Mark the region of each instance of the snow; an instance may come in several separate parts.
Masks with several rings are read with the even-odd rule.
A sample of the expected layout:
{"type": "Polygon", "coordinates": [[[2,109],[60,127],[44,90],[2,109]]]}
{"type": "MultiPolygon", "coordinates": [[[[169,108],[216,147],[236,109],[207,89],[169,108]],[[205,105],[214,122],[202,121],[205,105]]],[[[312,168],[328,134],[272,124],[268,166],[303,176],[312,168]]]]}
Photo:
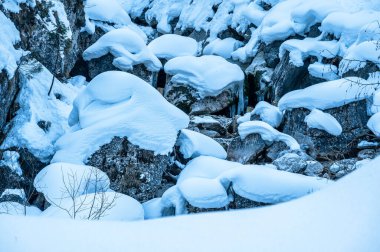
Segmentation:
{"type": "Polygon", "coordinates": [[[267,123],[273,127],[277,127],[281,124],[282,118],[282,114],[278,108],[278,107],[272,105],[267,102],[263,101],[260,101],[255,107],[253,111],[250,113],[253,115],[259,115],[261,120],[267,123]]]}
{"type": "Polygon", "coordinates": [[[53,163],[41,170],[36,176],[34,180],[34,186],[38,192],[43,193],[47,201],[52,204],[58,204],[58,202],[85,194],[101,192],[104,192],[108,190],[110,185],[110,181],[107,175],[100,170],[94,167],[82,165],[76,165],[68,163],[53,163]]]}
{"type": "Polygon", "coordinates": [[[9,131],[6,138],[2,144],[0,149],[8,149],[12,147],[26,148],[36,157],[45,163],[49,161],[51,157],[55,152],[54,145],[55,141],[66,132],[69,131],[69,126],[66,122],[71,109],[73,100],[82,87],[62,83],[55,78],[51,96],[47,96],[53,78],[52,74],[39,62],[32,60],[23,63],[19,68],[20,90],[16,100],[20,107],[12,121],[8,126],[9,131]],[[49,126],[44,130],[37,124],[42,121],[49,126]],[[54,94],[61,96],[59,99],[54,94]]]}
{"type": "Polygon", "coordinates": [[[184,56],[196,56],[198,52],[198,44],[196,40],[192,38],[188,37],[181,36],[176,34],[166,34],[157,38],[150,42],[147,46],[154,55],[159,58],[170,59],[177,57],[184,56]]]}
{"type": "MultiPolygon", "coordinates": [[[[37,207],[33,206],[29,206],[21,204],[17,202],[7,201],[3,202],[0,202],[0,216],[5,215],[3,214],[10,215],[19,215],[32,216],[36,216],[40,215],[41,211],[37,207]]],[[[0,247],[1,249],[1,244],[0,247]]]]}
{"type": "Polygon", "coordinates": [[[339,78],[338,73],[338,69],[335,65],[329,64],[325,64],[317,62],[314,63],[309,65],[308,67],[308,71],[311,76],[322,79],[331,81],[332,80],[340,79],[339,78]]]}
{"type": "Polygon", "coordinates": [[[154,198],[142,204],[142,205],[144,209],[144,218],[145,220],[150,219],[158,218],[162,217],[161,208],[161,198],[154,198]]]}
{"type": "Polygon", "coordinates": [[[210,123],[215,123],[219,124],[219,122],[215,119],[210,116],[201,116],[203,117],[198,116],[194,116],[191,120],[191,122],[196,123],[194,124],[210,123]]]}
{"type": "Polygon", "coordinates": [[[14,151],[4,151],[2,154],[2,160],[0,160],[0,166],[4,166],[8,167],[14,172],[20,176],[23,174],[19,161],[20,156],[18,152],[14,151]]]}
{"type": "Polygon", "coordinates": [[[23,50],[18,50],[14,48],[14,45],[20,42],[20,36],[18,31],[12,21],[10,20],[0,11],[0,22],[1,26],[0,41],[0,71],[4,69],[6,71],[9,78],[12,78],[17,67],[17,63],[20,59],[23,54],[23,50]]]}
{"type": "Polygon", "coordinates": [[[241,138],[241,139],[245,139],[248,135],[253,134],[255,133],[260,135],[263,140],[271,142],[276,141],[281,141],[285,143],[290,149],[295,150],[300,149],[300,146],[296,140],[292,137],[286,134],[280,132],[275,129],[267,123],[266,122],[258,121],[250,121],[242,123],[238,126],[238,131],[241,138]]]}
{"type": "Polygon", "coordinates": [[[220,208],[228,205],[230,201],[225,188],[223,186],[218,180],[212,180],[204,178],[189,178],[181,183],[179,186],[179,190],[186,199],[192,206],[200,208],[220,208]]]}
{"type": "MultiPolygon", "coordinates": [[[[356,71],[366,66],[369,61],[375,64],[380,68],[380,54],[379,41],[366,41],[356,45],[353,45],[347,49],[346,53],[343,58],[339,66],[339,74],[342,75],[350,70],[356,71]]],[[[380,22],[380,17],[379,20],[380,22]]]]}
{"type": "Polygon", "coordinates": [[[305,117],[305,123],[306,121],[308,127],[310,128],[314,128],[326,131],[328,133],[335,136],[339,136],[342,132],[342,128],[339,122],[330,114],[317,109],[313,109],[310,113],[310,114],[305,117]]]}
{"type": "Polygon", "coordinates": [[[161,62],[158,59],[145,44],[145,42],[137,32],[127,27],[112,30],[107,33],[83,52],[83,58],[88,61],[105,55],[111,53],[115,58],[113,61],[113,65],[122,70],[133,70],[133,65],[140,64],[144,64],[149,71],[159,71],[162,66],[161,62]]]}
{"type": "Polygon", "coordinates": [[[144,149],[153,151],[157,154],[165,155],[171,152],[177,138],[178,131],[187,127],[189,120],[188,116],[180,110],[165,100],[157,90],[141,79],[131,74],[118,71],[109,71],[98,75],[89,83],[85,90],[78,95],[74,102],[74,107],[70,115],[69,124],[73,126],[73,131],[63,136],[57,141],[55,146],[57,151],[54,156],[52,162],[67,162],[81,164],[86,161],[88,157],[105,144],[110,142],[114,136],[127,137],[131,143],[144,149]]]}
{"type": "Polygon", "coordinates": [[[279,55],[281,59],[287,50],[289,52],[290,62],[295,66],[300,67],[304,65],[304,60],[310,56],[313,56],[317,58],[320,63],[324,57],[328,59],[333,58],[339,53],[339,44],[335,41],[320,41],[314,38],[306,38],[302,40],[294,39],[285,40],[280,47],[279,55]]]}
{"type": "Polygon", "coordinates": [[[319,83],[303,89],[292,91],[284,95],[278,102],[278,106],[281,111],[294,108],[306,108],[311,110],[315,108],[323,110],[342,106],[351,102],[358,101],[368,98],[376,91],[376,85],[366,85],[369,81],[356,77],[347,77],[347,78],[319,83]]]}
{"type": "Polygon", "coordinates": [[[179,57],[169,60],[164,67],[166,73],[173,76],[171,81],[175,83],[180,83],[184,85],[188,85],[196,89],[201,97],[211,96],[215,96],[221,93],[222,91],[231,86],[237,89],[239,100],[239,113],[241,112],[243,105],[243,86],[244,74],[238,65],[230,63],[220,56],[208,55],[199,57],[187,56],[179,57]]]}
{"type": "Polygon", "coordinates": [[[43,217],[66,218],[96,220],[119,221],[135,221],[144,219],[144,210],[141,204],[131,197],[111,191],[109,192],[86,194],[79,196],[74,199],[65,199],[52,205],[40,214],[43,217]]]}
{"type": "Polygon", "coordinates": [[[243,46],[243,43],[233,38],[229,37],[222,40],[218,38],[209,43],[204,49],[203,52],[204,55],[217,55],[222,57],[226,59],[231,58],[231,56],[232,52],[236,50],[240,47],[243,46]]]}
{"type": "Polygon", "coordinates": [[[197,132],[186,129],[182,129],[177,141],[176,145],[179,145],[179,150],[182,154],[184,158],[188,159],[189,158],[194,158],[200,156],[211,156],[216,157],[221,159],[225,159],[227,157],[227,153],[221,145],[213,139],[207,136],[197,132]]]}
{"type": "Polygon", "coordinates": [[[377,114],[372,115],[367,123],[367,127],[378,137],[380,136],[380,112],[376,113],[377,114]]]}
{"type": "Polygon", "coordinates": [[[150,251],[153,246],[156,251],[252,251],[252,246],[258,251],[342,251],[350,252],[359,251],[378,251],[380,247],[378,237],[380,204],[378,200],[378,193],[380,189],[380,159],[376,159],[330,186],[324,189],[309,195],[292,201],[277,205],[246,210],[201,214],[141,222],[133,222],[127,223],[74,221],[42,218],[16,217],[5,215],[0,216],[0,248],[8,252],[23,251],[35,252],[40,251],[51,251],[52,247],[56,252],[67,251],[101,251],[105,249],[115,251],[125,250],[125,244],[131,251],[150,251]],[[35,237],[45,237],[44,243],[36,243],[35,237]],[[234,230],[237,232],[226,232],[226,230],[234,230]],[[149,239],[149,243],[144,242],[149,239]]]}
{"type": "Polygon", "coordinates": [[[35,0],[3,0],[2,3],[3,7],[7,10],[14,13],[19,13],[21,9],[20,6],[20,4],[24,3],[28,6],[29,6],[33,8],[37,5],[36,4],[35,0]]]}
{"type": "Polygon", "coordinates": [[[117,0],[109,0],[105,1],[101,0],[85,0],[85,12],[88,19],[96,21],[100,21],[125,25],[131,24],[131,20],[127,12],[125,11],[117,0]]]}
{"type": "Polygon", "coordinates": [[[1,198],[5,196],[11,195],[15,195],[20,197],[20,199],[25,200],[26,198],[26,197],[24,189],[5,189],[2,193],[0,197],[1,198]]]}
{"type": "Polygon", "coordinates": [[[253,165],[244,165],[223,173],[218,178],[224,186],[225,186],[232,182],[232,187],[235,193],[243,197],[254,201],[266,203],[277,203],[292,200],[321,189],[331,184],[331,181],[324,179],[306,176],[278,170],[272,169],[265,166],[253,165]]]}

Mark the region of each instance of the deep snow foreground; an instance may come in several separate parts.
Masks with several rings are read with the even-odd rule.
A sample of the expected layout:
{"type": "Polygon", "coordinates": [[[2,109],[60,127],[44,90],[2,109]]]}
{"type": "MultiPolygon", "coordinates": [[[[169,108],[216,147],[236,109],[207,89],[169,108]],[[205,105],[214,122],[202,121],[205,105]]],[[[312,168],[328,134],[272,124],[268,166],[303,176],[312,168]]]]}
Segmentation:
{"type": "Polygon", "coordinates": [[[329,187],[313,194],[290,202],[268,207],[219,213],[194,215],[160,219],[151,221],[129,223],[74,221],[44,218],[21,217],[4,215],[0,216],[0,250],[9,252],[24,251],[36,252],[51,251],[130,251],[312,251],[361,251],[374,252],[380,250],[380,241],[378,237],[380,230],[380,203],[379,199],[380,189],[380,158],[378,158],[329,187]],[[42,242],[36,242],[36,237],[41,237],[42,242]]]}

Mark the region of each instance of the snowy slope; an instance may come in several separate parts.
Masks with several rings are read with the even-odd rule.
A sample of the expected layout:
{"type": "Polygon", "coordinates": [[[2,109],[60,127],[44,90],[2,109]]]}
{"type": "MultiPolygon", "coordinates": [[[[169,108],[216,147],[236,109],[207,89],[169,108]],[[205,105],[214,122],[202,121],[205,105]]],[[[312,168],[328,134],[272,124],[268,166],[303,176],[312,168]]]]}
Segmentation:
{"type": "Polygon", "coordinates": [[[378,197],[380,190],[380,159],[377,159],[339,181],[335,185],[303,198],[279,205],[251,210],[243,210],[220,213],[194,215],[125,224],[114,222],[105,222],[65,221],[53,219],[7,216],[0,216],[0,249],[8,252],[25,251],[84,251],[125,251],[126,247],[130,251],[267,251],[343,251],[348,252],[361,251],[374,252],[380,250],[380,241],[378,237],[380,221],[380,204],[378,197]],[[35,236],[44,237],[44,241],[37,244],[35,240],[35,236]]]}

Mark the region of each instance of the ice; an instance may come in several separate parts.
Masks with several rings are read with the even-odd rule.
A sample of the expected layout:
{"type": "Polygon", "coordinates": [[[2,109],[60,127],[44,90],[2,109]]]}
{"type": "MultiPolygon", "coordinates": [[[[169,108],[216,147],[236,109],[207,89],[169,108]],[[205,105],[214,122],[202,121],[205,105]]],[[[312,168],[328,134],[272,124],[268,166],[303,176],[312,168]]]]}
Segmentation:
{"type": "Polygon", "coordinates": [[[294,108],[306,108],[311,110],[315,108],[323,110],[342,106],[351,102],[362,100],[370,97],[376,90],[376,85],[367,85],[369,81],[356,77],[347,77],[347,78],[331,81],[329,81],[313,85],[304,89],[292,91],[284,95],[278,102],[278,106],[281,111],[294,108]]]}
{"type": "Polygon", "coordinates": [[[232,52],[236,50],[240,47],[243,46],[243,43],[235,39],[230,37],[231,38],[226,38],[222,40],[218,38],[209,43],[204,49],[203,52],[204,55],[217,55],[222,57],[226,59],[231,58],[231,56],[232,52]]]}
{"type": "Polygon", "coordinates": [[[176,34],[165,34],[155,39],[148,44],[148,49],[155,55],[159,58],[170,59],[177,57],[184,56],[196,56],[198,52],[198,44],[196,40],[192,38],[188,37],[181,36],[176,34]]]}
{"type": "Polygon", "coordinates": [[[329,114],[317,109],[313,109],[305,118],[305,122],[306,122],[308,127],[310,128],[314,128],[326,131],[328,133],[335,136],[339,136],[342,132],[342,128],[339,122],[330,114],[329,114]]]}
{"type": "Polygon", "coordinates": [[[207,136],[197,132],[186,129],[182,129],[176,144],[179,146],[179,150],[182,154],[184,158],[188,159],[189,158],[194,158],[200,156],[211,156],[216,157],[221,159],[225,159],[227,157],[227,153],[221,145],[213,139],[207,136]]]}
{"type": "Polygon", "coordinates": [[[300,146],[296,140],[292,137],[286,134],[280,132],[275,129],[267,123],[266,122],[258,121],[250,121],[242,123],[238,126],[238,131],[241,138],[241,139],[245,139],[247,135],[253,134],[255,133],[260,135],[263,140],[271,142],[276,141],[281,141],[285,143],[290,149],[295,150],[300,149],[300,146]]]}
{"type": "Polygon", "coordinates": [[[82,195],[77,197],[74,199],[65,199],[58,203],[53,204],[40,214],[45,217],[80,219],[94,220],[115,221],[135,221],[144,219],[144,210],[141,204],[131,197],[118,193],[110,191],[110,192],[95,193],[82,195]]]}
{"type": "Polygon", "coordinates": [[[88,61],[105,55],[111,53],[115,58],[113,61],[113,65],[122,70],[133,70],[133,65],[140,64],[144,64],[148,70],[158,72],[162,66],[161,62],[158,59],[145,44],[145,41],[133,30],[127,27],[112,30],[107,33],[83,52],[83,58],[88,61]]]}
{"type": "Polygon", "coordinates": [[[55,163],[49,165],[40,171],[36,176],[34,180],[34,186],[38,192],[43,193],[47,201],[52,204],[56,204],[64,200],[78,197],[84,194],[104,192],[109,189],[110,181],[107,175],[100,170],[94,167],[82,165],[76,165],[68,163],[55,163]]]}
{"type": "Polygon", "coordinates": [[[56,143],[57,151],[54,156],[52,162],[68,162],[82,164],[86,161],[88,157],[105,144],[111,142],[112,138],[116,136],[128,138],[131,143],[144,149],[153,151],[157,154],[165,155],[171,152],[177,138],[178,131],[187,127],[189,120],[188,116],[180,110],[165,100],[158,91],[141,79],[131,74],[118,71],[109,71],[96,76],[88,85],[84,91],[77,96],[74,103],[74,107],[70,115],[69,124],[73,126],[77,124],[77,129],[61,137],[56,143]]]}

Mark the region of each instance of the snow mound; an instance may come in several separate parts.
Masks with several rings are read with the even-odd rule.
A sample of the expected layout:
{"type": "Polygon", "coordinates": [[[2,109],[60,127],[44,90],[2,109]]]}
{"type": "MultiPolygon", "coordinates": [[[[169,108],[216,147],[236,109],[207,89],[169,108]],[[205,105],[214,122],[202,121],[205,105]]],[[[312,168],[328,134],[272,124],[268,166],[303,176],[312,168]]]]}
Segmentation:
{"type": "Polygon", "coordinates": [[[178,131],[187,127],[189,120],[187,115],[164,99],[158,91],[141,79],[131,74],[118,71],[109,71],[96,76],[88,85],[86,89],[77,96],[74,103],[74,107],[70,115],[69,124],[73,126],[73,131],[61,137],[56,143],[57,151],[51,162],[67,162],[81,164],[93,153],[103,145],[110,142],[114,136],[127,137],[130,142],[144,149],[153,151],[157,154],[166,154],[171,151],[176,141],[178,131]]]}
{"type": "Polygon", "coordinates": [[[58,203],[52,205],[40,214],[42,216],[47,217],[81,219],[113,221],[135,221],[144,219],[144,211],[142,205],[137,201],[131,197],[118,193],[110,191],[110,192],[95,193],[82,195],[77,197],[74,199],[65,199],[58,203]]]}
{"type": "Polygon", "coordinates": [[[53,75],[41,64],[35,60],[25,62],[19,67],[20,83],[20,91],[16,100],[20,107],[16,115],[8,126],[10,130],[0,149],[7,149],[12,147],[27,148],[32,154],[43,162],[48,162],[55,152],[54,145],[55,141],[69,130],[69,126],[66,122],[72,107],[72,103],[77,93],[81,90],[82,86],[74,86],[70,84],[65,84],[55,79],[51,95],[47,96],[52,81],[53,75]]]}
{"type": "Polygon", "coordinates": [[[155,39],[149,43],[147,47],[149,48],[151,52],[159,58],[170,59],[177,57],[184,56],[196,56],[198,52],[198,44],[196,40],[192,38],[188,37],[181,36],[176,34],[165,34],[155,39]]]}
{"type": "Polygon", "coordinates": [[[44,194],[47,201],[52,204],[59,204],[57,202],[79,196],[84,194],[104,192],[109,189],[110,182],[108,176],[100,170],[94,167],[82,165],[76,165],[68,163],[55,163],[49,165],[40,171],[36,176],[34,180],[34,186],[36,190],[44,194]]]}
{"type": "Polygon", "coordinates": [[[231,58],[231,54],[240,47],[243,46],[243,43],[233,38],[229,37],[229,38],[222,39],[222,40],[218,38],[209,43],[204,49],[203,52],[204,55],[217,55],[222,57],[226,59],[231,58]]]}
{"type": "Polygon", "coordinates": [[[254,201],[266,203],[278,203],[287,201],[298,198],[323,188],[332,183],[329,180],[306,176],[289,172],[269,168],[265,166],[255,165],[245,165],[225,172],[218,177],[222,184],[227,185],[231,183],[234,192],[243,197],[254,201]]]}
{"type": "Polygon", "coordinates": [[[380,137],[380,112],[377,113],[373,115],[372,115],[367,123],[367,127],[378,137],[380,137]]]}
{"type": "Polygon", "coordinates": [[[311,76],[329,81],[339,79],[338,73],[338,69],[335,65],[329,64],[325,64],[317,62],[314,63],[309,65],[308,67],[308,71],[311,76]]]}
{"type": "Polygon", "coordinates": [[[304,65],[304,61],[307,57],[312,56],[318,57],[317,58],[320,63],[323,58],[331,59],[338,55],[339,51],[339,44],[335,41],[320,41],[314,38],[306,38],[302,40],[295,39],[291,39],[287,40],[280,46],[279,53],[280,58],[282,58],[287,50],[289,52],[290,62],[295,66],[300,67],[304,65]]]}
{"type": "Polygon", "coordinates": [[[277,127],[281,124],[282,118],[282,114],[278,108],[278,107],[272,105],[267,102],[263,101],[260,101],[255,107],[251,114],[255,115],[259,115],[261,120],[267,123],[273,127],[277,127]]]}
{"type": "Polygon", "coordinates": [[[159,71],[162,66],[161,62],[158,59],[150,50],[146,45],[144,40],[133,30],[127,27],[113,30],[108,32],[83,52],[83,58],[88,61],[105,55],[109,53],[116,57],[113,61],[113,65],[122,70],[132,70],[134,65],[139,64],[143,64],[151,71],[159,71]]]}
{"type": "Polygon", "coordinates": [[[228,85],[237,83],[241,86],[244,79],[244,74],[240,67],[227,61],[223,58],[219,56],[209,55],[199,57],[189,56],[179,57],[169,60],[164,67],[166,73],[173,75],[172,80],[173,82],[186,84],[191,86],[197,90],[202,97],[211,96],[215,96],[221,93],[228,85]]]}
{"type": "Polygon", "coordinates": [[[207,136],[197,132],[186,129],[182,129],[179,137],[176,144],[180,147],[180,151],[186,159],[191,158],[195,158],[199,156],[212,156],[217,158],[224,159],[227,157],[227,153],[221,145],[213,139],[207,136]]]}
{"type": "Polygon", "coordinates": [[[286,134],[280,132],[275,129],[267,123],[266,122],[258,121],[248,121],[250,122],[245,122],[240,124],[238,127],[238,131],[241,138],[241,139],[245,139],[247,135],[253,134],[255,133],[260,135],[263,140],[271,142],[276,141],[281,141],[285,143],[290,149],[295,150],[300,149],[300,146],[296,140],[292,137],[286,134]]]}
{"type": "Polygon", "coordinates": [[[294,108],[306,108],[311,110],[315,108],[323,110],[342,106],[351,102],[362,100],[370,97],[376,90],[376,85],[367,85],[369,81],[356,77],[347,77],[347,78],[331,81],[329,81],[313,85],[304,89],[297,90],[287,93],[279,100],[278,105],[281,111],[294,108]]]}
{"type": "Polygon", "coordinates": [[[308,127],[310,128],[314,128],[326,131],[328,133],[335,136],[339,136],[342,132],[342,128],[338,121],[330,114],[324,112],[317,109],[313,109],[310,114],[305,117],[305,123],[306,121],[308,127]]]}

